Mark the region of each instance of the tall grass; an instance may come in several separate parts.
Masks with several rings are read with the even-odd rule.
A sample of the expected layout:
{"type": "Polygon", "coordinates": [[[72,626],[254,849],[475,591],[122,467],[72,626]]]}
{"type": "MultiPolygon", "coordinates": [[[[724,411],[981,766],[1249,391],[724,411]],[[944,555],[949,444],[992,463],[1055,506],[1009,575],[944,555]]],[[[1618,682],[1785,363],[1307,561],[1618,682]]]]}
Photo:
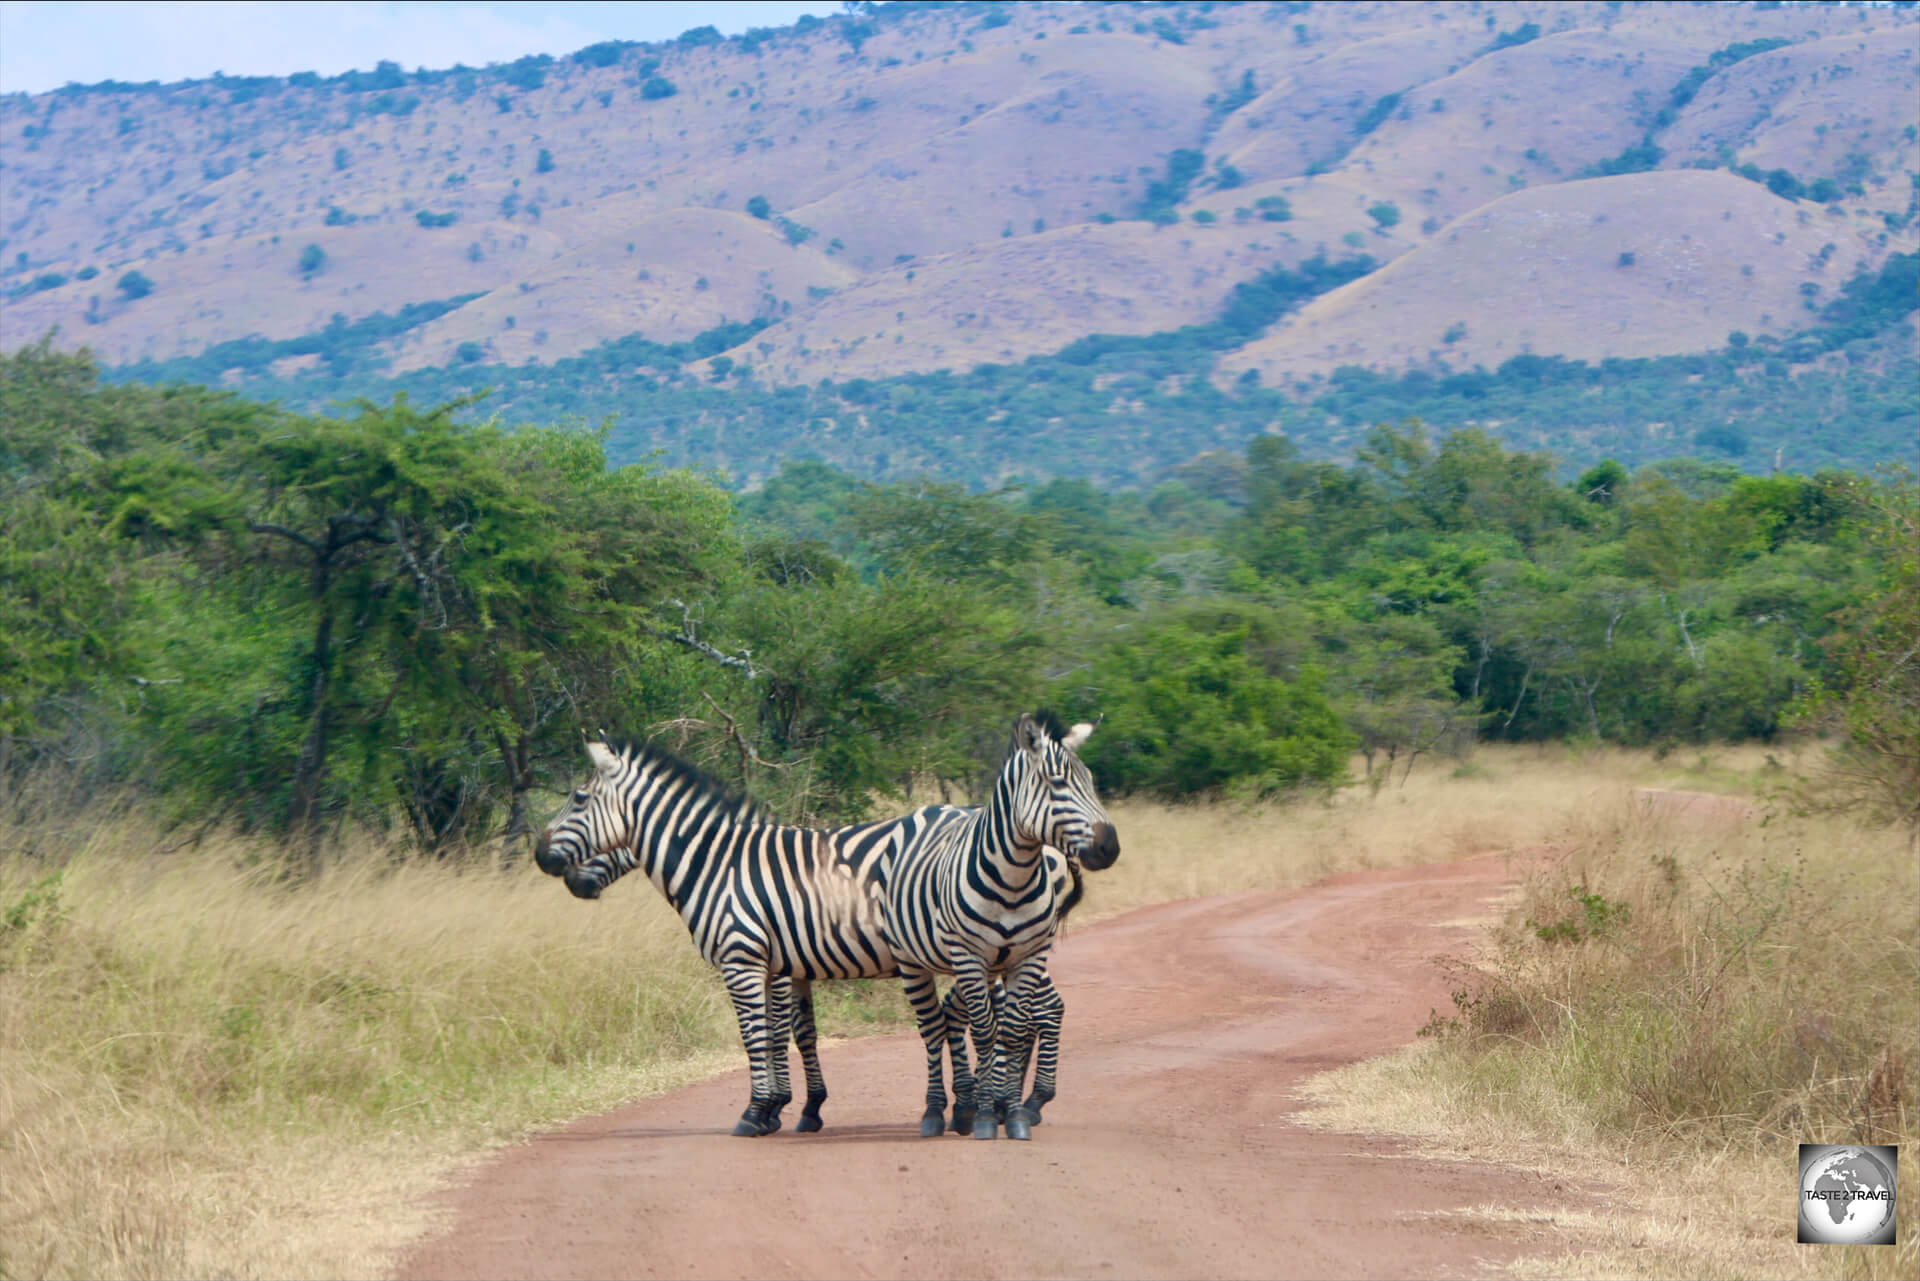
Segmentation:
{"type": "Polygon", "coordinates": [[[1551,1269],[1588,1275],[1909,1276],[1920,1274],[1920,1224],[1911,1166],[1896,1209],[1901,1246],[1836,1248],[1791,1245],[1795,1145],[1803,1143],[1920,1143],[1920,869],[1909,830],[1780,813],[1762,804],[1714,804],[1645,794],[1594,806],[1569,827],[1564,847],[1535,864],[1510,915],[1490,932],[1484,954],[1457,966],[1455,1009],[1428,1028],[1436,1044],[1327,1082],[1328,1124],[1401,1127],[1457,1147],[1488,1150],[1578,1173],[1587,1165],[1649,1197],[1643,1218],[1594,1224],[1587,1251],[1551,1269]]]}
{"type": "MultiPolygon", "coordinates": [[[[233,833],[160,833],[133,811],[28,789],[0,795],[0,1276],[372,1275],[424,1221],[426,1194],[445,1170],[492,1143],[743,1063],[729,1005],[677,919],[648,885],[634,882],[589,905],[531,869],[411,860],[369,837],[336,852],[317,881],[290,886],[275,879],[281,852],[233,833]]],[[[1085,920],[1167,898],[1302,884],[1340,870],[1452,858],[1561,840],[1580,811],[1624,797],[1633,783],[1685,780],[1687,767],[1624,754],[1484,750],[1469,767],[1446,761],[1372,797],[1362,790],[1270,809],[1116,805],[1125,852],[1116,868],[1090,878],[1085,920]]],[[[827,985],[820,990],[823,1030],[840,1035],[907,1024],[897,983],[827,985]]]]}
{"type": "MultiPolygon", "coordinates": [[[[666,904],[645,884],[588,906],[535,872],[401,860],[372,844],[342,851],[315,885],[278,884],[270,849],[230,836],[169,853],[133,813],[95,815],[60,833],[15,807],[0,860],[0,1276],[237,1274],[332,1275],[378,1268],[372,1238],[391,1239],[397,1200],[418,1200],[432,1161],[739,1062],[737,1031],[725,997],[666,904]]],[[[821,1012],[829,1032],[894,1019],[894,988],[839,986],[821,1012]]]]}

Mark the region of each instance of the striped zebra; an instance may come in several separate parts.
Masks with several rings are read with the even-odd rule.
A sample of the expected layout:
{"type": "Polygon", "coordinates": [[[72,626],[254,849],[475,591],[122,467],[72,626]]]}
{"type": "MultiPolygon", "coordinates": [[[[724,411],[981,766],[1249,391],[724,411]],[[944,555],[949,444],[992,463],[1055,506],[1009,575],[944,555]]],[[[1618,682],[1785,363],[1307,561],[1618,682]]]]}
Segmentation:
{"type": "MultiPolygon", "coordinates": [[[[1040,1124],[1043,1107],[1056,1097],[1058,1050],[1065,1005],[1049,975],[1043,975],[1027,1006],[1008,1009],[1004,980],[995,980],[991,993],[999,1018],[1011,1018],[1013,1027],[1002,1035],[1003,1042],[1019,1044],[1031,1037],[1035,1060],[1033,1093],[1022,1103],[1033,1124],[1040,1124]]],[[[956,988],[950,987],[942,1006],[950,1057],[954,1061],[956,1085],[955,1132],[968,1133],[976,1113],[972,1083],[966,1067],[968,1021],[956,988]],[[967,1095],[960,1096],[960,1081],[967,1080],[967,1095]]],[[[1045,852],[1057,904],[1055,928],[1056,936],[1085,891],[1079,865],[1050,848],[1045,852]]],[[[1007,1066],[1010,1099],[1017,1095],[1025,1079],[1025,1056],[1007,1066]]],[[[1004,1122],[1010,1109],[1003,1101],[992,1103],[997,1120],[1004,1122]]]]}
{"type": "Polygon", "coordinates": [[[994,1105],[1005,1109],[1008,1137],[1028,1138],[1033,1118],[1025,1105],[1011,1102],[1019,1080],[1010,1074],[1015,1062],[1023,1073],[1036,1015],[1044,1009],[1044,993],[1051,990],[1045,967],[1063,901],[1045,854],[1049,845],[1091,871],[1109,867],[1119,854],[1118,836],[1076,751],[1094,729],[1085,723],[1067,730],[1055,717],[1024,714],[1015,722],[1010,750],[985,807],[941,810],[896,858],[884,884],[885,932],[929,1053],[929,1095],[920,1133],[931,1138],[944,1129],[938,1090],[941,1042],[948,1020],[934,985],[936,974],[954,974],[952,1007],[972,1032],[976,1060],[989,1085],[971,1123],[974,1138],[993,1139],[998,1129],[994,1105]],[[990,990],[996,977],[1006,982],[1007,1040],[1001,1038],[1001,1021],[990,990]]]}
{"type": "Polygon", "coordinates": [[[801,1050],[809,1091],[798,1129],[817,1131],[826,1094],[815,1047],[810,983],[820,979],[892,976],[898,969],[882,927],[884,880],[897,855],[957,810],[948,806],[927,806],[900,818],[828,831],[761,822],[744,799],[706,773],[656,746],[595,741],[586,744],[595,774],[545,827],[536,842],[535,863],[580,898],[595,899],[615,880],[638,868],[677,909],[702,957],[719,969],[733,1005],[752,1071],[750,1101],[733,1134],[754,1137],[779,1130],[781,1109],[790,1101],[785,1040],[791,1030],[801,1050]]]}

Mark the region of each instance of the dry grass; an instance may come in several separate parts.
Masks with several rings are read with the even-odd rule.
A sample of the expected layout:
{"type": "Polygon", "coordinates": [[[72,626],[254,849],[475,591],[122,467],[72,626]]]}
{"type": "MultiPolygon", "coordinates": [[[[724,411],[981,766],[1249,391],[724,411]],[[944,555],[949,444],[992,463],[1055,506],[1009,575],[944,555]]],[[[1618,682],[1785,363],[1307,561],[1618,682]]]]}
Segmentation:
{"type": "Polygon", "coordinates": [[[1603,1188],[1603,1208],[1554,1215],[1569,1242],[1566,1254],[1521,1265],[1521,1275],[1652,1277],[1913,1276],[1920,1268],[1920,1219],[1911,1168],[1897,1207],[1899,1248],[1797,1246],[1790,1217],[1799,1142],[1920,1142],[1914,1066],[1920,1059],[1920,933],[1912,912],[1920,881],[1909,833],[1784,814],[1764,805],[1684,805],[1644,798],[1596,805],[1571,826],[1564,850],[1539,862],[1508,918],[1489,933],[1482,954],[1461,960],[1457,1017],[1438,1036],[1402,1053],[1328,1074],[1309,1087],[1314,1125],[1403,1134],[1450,1156],[1501,1160],[1603,1188]]]}
{"type": "MultiPolygon", "coordinates": [[[[377,849],[350,850],[317,885],[288,890],[263,877],[259,847],[235,839],[159,856],[155,835],[120,817],[73,835],[78,848],[62,862],[11,855],[0,866],[0,1275],[343,1275],[375,1272],[388,1249],[423,1228],[422,1195],[451,1161],[536,1128],[737,1065],[737,1036],[723,995],[660,899],[644,887],[588,909],[527,868],[507,873],[392,861],[377,849]]],[[[825,1014],[831,1028],[867,1016],[845,993],[825,1014]]]]}
{"type": "Polygon", "coordinates": [[[1403,783],[1399,773],[1375,791],[1363,785],[1281,807],[1175,806],[1122,800],[1110,806],[1125,852],[1112,869],[1088,878],[1085,917],[1093,919],[1150,903],[1247,890],[1294,888],[1339,872],[1456,860],[1504,850],[1521,850],[1566,842],[1590,812],[1626,803],[1636,788],[1679,788],[1753,797],[1773,780],[1785,781],[1797,758],[1783,749],[1727,748],[1654,759],[1646,753],[1611,749],[1481,746],[1468,763],[1443,758],[1421,763],[1403,783]]]}
{"type": "MultiPolygon", "coordinates": [[[[535,872],[401,860],[373,843],[344,851],[318,883],[291,889],[271,879],[272,849],[231,835],[179,850],[132,814],[96,810],[60,827],[61,798],[0,796],[0,1276],[318,1276],[378,1273],[399,1247],[428,1228],[425,1193],[475,1154],[530,1131],[740,1065],[737,1037],[721,989],[657,894],[637,883],[589,907],[535,872]]],[[[1329,873],[1564,842],[1584,812],[1618,803],[1634,785],[1709,785],[1750,792],[1759,752],[1661,764],[1631,753],[1485,749],[1470,766],[1439,760],[1373,794],[1362,788],[1278,808],[1115,806],[1126,850],[1117,867],[1090,880],[1086,919],[1177,897],[1304,884],[1329,873]]],[[[839,1035],[904,1025],[906,1006],[893,984],[830,985],[821,992],[824,1030],[839,1035]]]]}

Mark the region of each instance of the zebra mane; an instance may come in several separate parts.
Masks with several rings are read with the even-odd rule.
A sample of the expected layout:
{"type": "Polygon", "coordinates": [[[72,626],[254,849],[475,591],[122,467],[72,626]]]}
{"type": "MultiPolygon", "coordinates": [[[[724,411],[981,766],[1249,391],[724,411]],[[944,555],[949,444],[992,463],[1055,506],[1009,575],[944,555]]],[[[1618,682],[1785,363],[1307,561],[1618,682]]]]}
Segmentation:
{"type": "Polygon", "coordinates": [[[1081,900],[1084,893],[1084,873],[1075,858],[1065,858],[1071,881],[1071,887],[1064,900],[1056,911],[1056,929],[1063,934],[1068,915],[1081,900]]]}
{"type": "Polygon", "coordinates": [[[738,788],[666,749],[644,740],[621,737],[610,737],[604,740],[611,751],[637,764],[650,766],[655,776],[684,783],[711,802],[723,816],[746,822],[763,822],[770,821],[755,800],[738,788]]]}
{"type": "Polygon", "coordinates": [[[1039,709],[1032,714],[1032,718],[1055,743],[1063,742],[1070,729],[1053,710],[1047,709],[1039,709]]]}

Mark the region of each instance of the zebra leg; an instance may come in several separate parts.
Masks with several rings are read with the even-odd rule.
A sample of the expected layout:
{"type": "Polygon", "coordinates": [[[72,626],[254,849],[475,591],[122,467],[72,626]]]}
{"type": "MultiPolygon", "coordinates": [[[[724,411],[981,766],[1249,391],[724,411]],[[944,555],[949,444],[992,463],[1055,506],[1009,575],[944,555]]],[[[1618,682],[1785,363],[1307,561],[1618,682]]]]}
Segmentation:
{"type": "Polygon", "coordinates": [[[955,989],[950,986],[942,1007],[948,1051],[952,1066],[954,1089],[954,1105],[951,1129],[956,1134],[970,1133],[977,1112],[976,1085],[967,1048],[967,1017],[955,989]]]}
{"type": "MultiPolygon", "coordinates": [[[[999,1065],[995,1059],[998,1028],[990,981],[981,957],[968,954],[956,960],[956,978],[954,988],[964,1009],[972,1032],[975,1056],[983,1075],[987,1075],[987,1064],[994,1063],[994,1071],[988,1078],[989,1088],[974,1119],[972,1133],[975,1139],[997,1138],[998,1122],[991,1108],[999,1065]]],[[[976,1082],[976,1098],[980,1089],[976,1082]]]]}
{"type": "Polygon", "coordinates": [[[788,1047],[789,1034],[796,1031],[795,982],[783,976],[771,976],[768,981],[767,999],[770,1090],[766,1134],[781,1129],[781,1112],[792,1099],[788,1047]]]}
{"type": "Polygon", "coordinates": [[[996,1098],[1006,1106],[1005,1128],[1009,1139],[1029,1139],[1033,1117],[1024,1104],[1016,1103],[1025,1075],[1035,1036],[1034,1012],[1041,1000],[1042,986],[1048,984],[1044,952],[1022,965],[1009,983],[1006,1000],[1007,1016],[1001,1026],[999,1048],[1005,1060],[996,1064],[996,1098]]]}
{"type": "Polygon", "coordinates": [[[1048,976],[1039,987],[1028,1003],[1029,1016],[1036,1038],[1037,1050],[1033,1092],[1023,1106],[1031,1115],[1031,1124],[1040,1125],[1042,1108],[1055,1097],[1059,1042],[1065,1004],[1048,976]]]}
{"type": "Polygon", "coordinates": [[[770,992],[769,977],[765,969],[746,964],[730,963],[722,969],[723,980],[733,1003],[743,1042],[750,1061],[751,1086],[749,1105],[732,1132],[737,1137],[760,1137],[778,1128],[779,1120],[774,1110],[768,1013],[770,992]]]}
{"type": "Polygon", "coordinates": [[[810,982],[797,981],[793,984],[794,998],[793,1039],[800,1052],[807,1085],[806,1102],[795,1130],[804,1133],[816,1132],[823,1127],[820,1110],[828,1096],[820,1066],[817,1048],[817,1030],[810,982]]]}
{"type": "Polygon", "coordinates": [[[903,966],[900,971],[927,1054],[928,1066],[928,1083],[925,1109],[920,1125],[920,1136],[924,1138],[940,1137],[944,1129],[944,1114],[947,1100],[942,1058],[942,1044],[946,1034],[946,1026],[932,973],[923,970],[911,969],[903,966]]]}

